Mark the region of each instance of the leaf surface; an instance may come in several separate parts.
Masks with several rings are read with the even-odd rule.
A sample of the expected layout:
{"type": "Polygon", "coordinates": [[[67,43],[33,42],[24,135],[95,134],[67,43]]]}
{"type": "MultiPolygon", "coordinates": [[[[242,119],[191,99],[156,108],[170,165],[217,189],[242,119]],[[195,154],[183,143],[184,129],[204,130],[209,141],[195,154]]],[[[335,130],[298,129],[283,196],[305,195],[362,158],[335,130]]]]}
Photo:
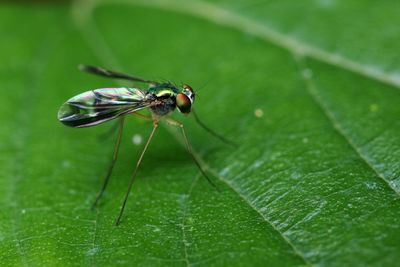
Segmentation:
{"type": "Polygon", "coordinates": [[[102,2],[81,1],[69,6],[0,6],[2,40],[0,75],[1,92],[0,195],[0,259],[3,264],[11,266],[137,266],[191,265],[208,266],[392,266],[400,260],[399,139],[400,89],[396,26],[395,2],[385,1],[370,10],[359,12],[367,4],[356,1],[305,1],[295,4],[291,1],[249,3],[245,1],[120,1],[102,2]],[[75,67],[80,63],[98,65],[151,79],[188,83],[198,92],[195,104],[196,112],[211,128],[239,144],[238,148],[231,148],[212,138],[189,117],[174,113],[174,118],[184,123],[193,147],[221,191],[217,193],[199,173],[186,151],[179,130],[167,125],[159,129],[145,156],[120,226],[114,224],[133,169],[153,125],[128,115],[118,162],[105,195],[96,211],[89,210],[111,159],[114,138],[99,140],[98,136],[108,130],[111,124],[85,129],[66,128],[57,121],[56,114],[61,104],[72,96],[91,89],[132,85],[79,73],[75,67]],[[136,146],[132,140],[134,136],[142,138],[142,143],[136,146]]]}

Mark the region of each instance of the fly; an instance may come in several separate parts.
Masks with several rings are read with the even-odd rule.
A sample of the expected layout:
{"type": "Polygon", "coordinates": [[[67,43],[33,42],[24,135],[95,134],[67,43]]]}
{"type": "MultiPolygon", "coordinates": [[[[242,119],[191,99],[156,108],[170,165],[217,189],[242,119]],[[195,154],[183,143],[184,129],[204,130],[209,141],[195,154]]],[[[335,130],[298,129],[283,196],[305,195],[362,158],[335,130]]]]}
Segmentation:
{"type": "Polygon", "coordinates": [[[166,116],[177,108],[181,113],[186,114],[192,113],[197,123],[209,133],[227,144],[234,145],[231,141],[216,133],[209,128],[201,121],[192,108],[196,95],[193,89],[189,85],[185,84],[179,87],[169,82],[162,83],[108,70],[103,68],[86,65],[79,65],[80,70],[93,74],[111,78],[121,79],[144,83],[150,85],[147,90],[123,87],[119,88],[105,88],[97,89],[85,92],[73,97],[61,106],[58,113],[58,120],[68,127],[80,128],[94,126],[113,119],[119,118],[118,127],[118,133],[111,162],[101,188],[97,195],[92,207],[95,208],[102,196],[107,186],[117,158],[123,130],[124,122],[124,115],[131,114],[143,119],[153,121],[153,128],[141,153],[131,178],[118,216],[115,225],[119,225],[137,172],[142,161],[144,155],[158,127],[160,119],[164,117],[168,124],[179,127],[182,133],[186,147],[193,160],[202,174],[211,185],[218,190],[214,183],[207,175],[199,162],[193,153],[186,131],[183,124],[166,116]],[[136,112],[145,109],[150,109],[151,117],[136,112]]]}

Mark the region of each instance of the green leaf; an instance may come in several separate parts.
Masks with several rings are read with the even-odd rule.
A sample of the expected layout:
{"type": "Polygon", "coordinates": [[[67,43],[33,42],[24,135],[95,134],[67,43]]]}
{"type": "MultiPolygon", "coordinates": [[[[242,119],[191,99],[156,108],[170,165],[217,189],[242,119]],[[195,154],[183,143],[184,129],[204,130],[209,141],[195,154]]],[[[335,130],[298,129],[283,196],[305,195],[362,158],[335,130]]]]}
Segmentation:
{"type": "Polygon", "coordinates": [[[250,3],[245,1],[147,0],[122,1],[81,1],[70,5],[4,5],[0,7],[1,58],[0,139],[0,262],[5,266],[186,266],[394,266],[400,261],[400,144],[399,131],[400,99],[398,13],[399,4],[394,1],[299,1],[265,1],[250,3]],[[179,129],[166,125],[160,127],[143,160],[120,227],[113,226],[130,178],[143,145],[152,128],[150,123],[128,116],[118,161],[100,206],[94,211],[89,210],[110,162],[115,137],[99,140],[99,136],[110,128],[111,124],[85,129],[66,128],[57,121],[56,114],[61,104],[74,95],[96,88],[131,85],[80,73],[75,67],[80,63],[98,65],[151,79],[163,79],[190,84],[198,93],[195,104],[196,112],[211,128],[239,144],[238,148],[231,148],[212,138],[189,117],[176,113],[172,117],[184,123],[195,151],[219,188],[220,194],[203,178],[187,153],[179,129]],[[138,146],[132,142],[133,136],[140,136],[144,141],[138,146]]]}

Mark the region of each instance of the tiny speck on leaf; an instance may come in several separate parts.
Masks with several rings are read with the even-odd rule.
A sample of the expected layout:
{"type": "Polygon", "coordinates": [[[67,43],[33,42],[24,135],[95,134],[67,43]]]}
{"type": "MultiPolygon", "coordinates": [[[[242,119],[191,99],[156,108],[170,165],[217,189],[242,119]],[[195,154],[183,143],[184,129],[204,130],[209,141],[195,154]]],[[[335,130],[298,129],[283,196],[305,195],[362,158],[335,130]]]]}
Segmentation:
{"type": "Polygon", "coordinates": [[[65,160],[62,162],[62,166],[65,168],[69,168],[71,165],[70,161],[66,160],[65,160]]]}
{"type": "Polygon", "coordinates": [[[99,249],[95,247],[93,248],[92,248],[87,251],[87,255],[92,256],[96,254],[98,250],[99,249]]]}
{"type": "Polygon", "coordinates": [[[138,134],[134,134],[136,135],[133,135],[132,140],[133,144],[136,145],[140,145],[142,142],[142,136],[138,134]]]}
{"type": "Polygon", "coordinates": [[[304,69],[302,73],[305,78],[308,79],[312,78],[313,74],[312,70],[310,69],[304,69]]]}
{"type": "Polygon", "coordinates": [[[377,188],[377,184],[374,182],[366,182],[365,184],[368,189],[376,189],[377,188]]]}
{"type": "Polygon", "coordinates": [[[264,113],[262,109],[258,108],[254,111],[254,115],[258,118],[259,118],[263,117],[264,113]]]}
{"type": "Polygon", "coordinates": [[[379,106],[376,104],[371,104],[369,108],[371,112],[377,112],[379,110],[379,106]]]}

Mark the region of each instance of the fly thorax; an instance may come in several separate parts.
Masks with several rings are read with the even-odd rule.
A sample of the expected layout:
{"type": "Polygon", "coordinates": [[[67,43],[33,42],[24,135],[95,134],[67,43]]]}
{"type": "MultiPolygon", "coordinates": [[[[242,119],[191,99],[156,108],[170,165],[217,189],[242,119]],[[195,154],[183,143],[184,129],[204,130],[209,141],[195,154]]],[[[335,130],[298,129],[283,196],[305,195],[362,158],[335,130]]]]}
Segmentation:
{"type": "Polygon", "coordinates": [[[150,107],[153,113],[154,113],[158,116],[162,116],[166,115],[174,110],[176,106],[175,96],[173,91],[168,90],[163,90],[153,94],[154,101],[153,99],[153,101],[151,107],[150,107]]]}

